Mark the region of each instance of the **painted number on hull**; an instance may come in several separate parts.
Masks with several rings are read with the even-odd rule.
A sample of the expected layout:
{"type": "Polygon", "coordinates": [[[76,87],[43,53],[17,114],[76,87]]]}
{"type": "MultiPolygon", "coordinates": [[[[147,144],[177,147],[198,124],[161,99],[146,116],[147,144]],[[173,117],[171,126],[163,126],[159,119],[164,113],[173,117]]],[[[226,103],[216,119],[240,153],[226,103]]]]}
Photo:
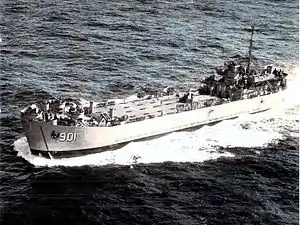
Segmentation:
{"type": "Polygon", "coordinates": [[[62,142],[66,141],[69,142],[75,142],[77,138],[77,133],[60,133],[59,138],[58,140],[62,142]]]}

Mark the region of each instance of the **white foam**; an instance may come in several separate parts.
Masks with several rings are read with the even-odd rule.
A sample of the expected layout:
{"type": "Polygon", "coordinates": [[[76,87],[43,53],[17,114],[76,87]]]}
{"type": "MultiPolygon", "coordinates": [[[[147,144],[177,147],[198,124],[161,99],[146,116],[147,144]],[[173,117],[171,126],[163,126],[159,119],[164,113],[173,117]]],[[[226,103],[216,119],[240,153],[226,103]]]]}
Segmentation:
{"type": "Polygon", "coordinates": [[[114,164],[121,165],[130,165],[140,163],[156,163],[168,161],[179,162],[202,162],[207,160],[216,159],[220,157],[230,157],[234,155],[230,153],[221,153],[213,149],[198,149],[196,145],[182,143],[182,140],[178,139],[168,142],[169,141],[163,138],[144,142],[133,142],[118,150],[92,154],[84,156],[62,159],[48,159],[30,154],[28,146],[25,138],[20,138],[15,143],[15,148],[18,152],[18,155],[22,157],[35,166],[56,166],[60,165],[65,166],[102,165],[114,164]]]}

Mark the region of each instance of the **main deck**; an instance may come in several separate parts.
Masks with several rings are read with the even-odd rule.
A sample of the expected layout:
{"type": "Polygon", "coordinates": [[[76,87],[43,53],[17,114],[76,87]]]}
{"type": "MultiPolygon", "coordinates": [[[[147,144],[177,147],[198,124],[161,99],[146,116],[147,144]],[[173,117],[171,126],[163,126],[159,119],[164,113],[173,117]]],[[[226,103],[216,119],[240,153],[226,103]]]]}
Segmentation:
{"type": "Polygon", "coordinates": [[[182,104],[179,100],[185,93],[177,93],[172,95],[164,96],[160,97],[148,96],[143,99],[138,99],[130,101],[125,100],[117,102],[113,100],[107,101],[108,102],[95,103],[92,115],[98,117],[101,115],[104,119],[106,113],[113,110],[113,115],[110,115],[110,117],[115,117],[119,118],[124,116],[128,117],[127,123],[135,122],[153,118],[182,112],[183,111],[187,111],[197,109],[208,106],[214,101],[219,98],[207,95],[199,95],[197,92],[193,93],[193,99],[182,104]]]}

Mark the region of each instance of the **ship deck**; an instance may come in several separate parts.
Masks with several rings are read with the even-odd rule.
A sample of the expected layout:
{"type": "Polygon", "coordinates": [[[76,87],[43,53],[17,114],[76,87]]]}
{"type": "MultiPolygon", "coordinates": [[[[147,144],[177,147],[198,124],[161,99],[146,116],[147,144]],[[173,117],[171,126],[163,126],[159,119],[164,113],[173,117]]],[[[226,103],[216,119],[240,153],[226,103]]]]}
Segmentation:
{"type": "Polygon", "coordinates": [[[125,102],[117,103],[110,101],[105,105],[102,103],[96,103],[96,106],[93,113],[98,114],[107,113],[110,109],[114,109],[114,116],[119,117],[126,115],[129,117],[127,122],[134,122],[150,118],[162,116],[177,113],[181,111],[185,111],[205,107],[205,103],[209,100],[213,100],[218,98],[212,96],[206,95],[200,95],[195,92],[193,98],[193,103],[181,103],[180,104],[178,94],[181,98],[184,94],[184,93],[177,93],[173,95],[164,96],[160,97],[153,97],[150,99],[139,99],[125,102]]]}

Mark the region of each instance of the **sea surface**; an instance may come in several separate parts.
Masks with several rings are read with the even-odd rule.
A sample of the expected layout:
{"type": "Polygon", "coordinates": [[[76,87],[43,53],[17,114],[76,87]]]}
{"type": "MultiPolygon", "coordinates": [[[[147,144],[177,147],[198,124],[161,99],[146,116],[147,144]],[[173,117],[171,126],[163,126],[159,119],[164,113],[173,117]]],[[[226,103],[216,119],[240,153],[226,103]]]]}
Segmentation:
{"type": "Polygon", "coordinates": [[[0,9],[1,126],[0,135],[0,225],[41,224],[171,224],[204,224],[298,224],[299,218],[299,11],[299,2],[295,0],[261,0],[253,1],[239,0],[233,1],[210,0],[152,1],[148,0],[132,1],[107,1],[85,0],[81,1],[33,0],[0,0],[0,9]],[[70,96],[93,100],[132,96],[138,92],[172,86],[178,89],[195,88],[200,79],[213,74],[216,66],[223,65],[225,60],[247,57],[251,25],[255,25],[253,56],[253,64],[261,68],[271,62],[281,66],[290,74],[285,104],[278,103],[278,107],[263,113],[252,115],[241,115],[238,119],[225,121],[212,126],[205,126],[193,132],[176,132],[160,138],[143,142],[133,142],[115,151],[67,159],[52,160],[34,156],[29,153],[27,143],[21,128],[19,111],[30,104],[55,96],[70,96]]]}

